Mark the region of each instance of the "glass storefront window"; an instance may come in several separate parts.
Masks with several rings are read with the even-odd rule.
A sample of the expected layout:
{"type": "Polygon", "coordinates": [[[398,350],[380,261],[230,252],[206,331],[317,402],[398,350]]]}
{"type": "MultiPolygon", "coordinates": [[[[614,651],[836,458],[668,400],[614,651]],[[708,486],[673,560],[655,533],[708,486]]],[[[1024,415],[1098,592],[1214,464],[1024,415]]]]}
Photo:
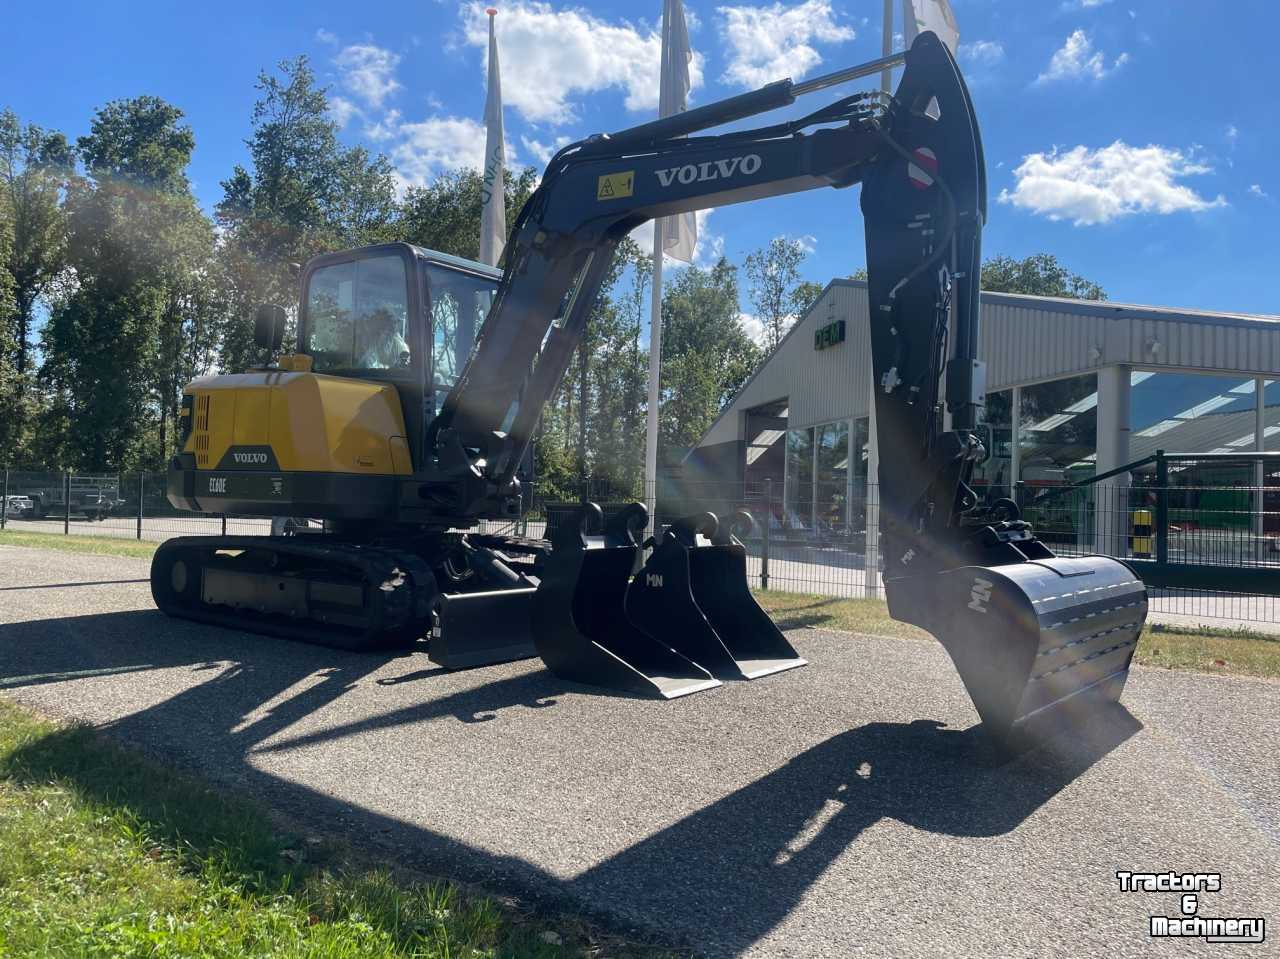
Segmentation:
{"type": "Polygon", "coordinates": [[[850,466],[848,421],[839,421],[819,426],[815,430],[816,471],[814,500],[815,506],[815,523],[826,531],[832,533],[842,533],[848,528],[848,483],[850,466]]]}
{"type": "MultiPolygon", "coordinates": [[[[1131,380],[1131,458],[1135,460],[1152,455],[1158,448],[1173,453],[1214,453],[1249,452],[1255,449],[1255,418],[1256,392],[1254,378],[1238,374],[1227,376],[1172,372],[1134,371],[1131,380]]],[[[1210,464],[1173,464],[1170,468],[1170,483],[1184,486],[1189,482],[1217,485],[1252,485],[1253,469],[1248,461],[1220,462],[1210,464]]]]}
{"type": "Polygon", "coordinates": [[[1094,475],[1096,457],[1097,406],[1098,398],[1096,373],[1022,387],[1019,417],[1020,479],[1030,487],[1057,486],[1077,483],[1094,475]]]}
{"type": "Polygon", "coordinates": [[[852,464],[853,472],[851,486],[849,516],[849,529],[854,532],[863,532],[866,528],[866,507],[868,483],[876,481],[868,476],[870,449],[869,418],[863,417],[853,421],[853,431],[851,447],[855,453],[852,464]]]}
{"type": "Polygon", "coordinates": [[[814,428],[788,429],[786,437],[786,461],[783,526],[790,530],[811,530],[813,523],[814,444],[814,428]]]}

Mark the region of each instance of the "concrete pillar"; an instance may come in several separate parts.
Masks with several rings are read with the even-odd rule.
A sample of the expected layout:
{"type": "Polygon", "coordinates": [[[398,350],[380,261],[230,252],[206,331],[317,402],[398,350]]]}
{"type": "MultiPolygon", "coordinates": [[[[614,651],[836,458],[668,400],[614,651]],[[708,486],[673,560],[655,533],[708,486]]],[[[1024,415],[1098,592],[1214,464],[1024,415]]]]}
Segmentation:
{"type": "Polygon", "coordinates": [[[1010,460],[1009,497],[1017,502],[1017,484],[1020,479],[1021,460],[1020,445],[1020,428],[1021,386],[1016,386],[1012,388],[1011,403],[1011,443],[1010,460]]]}
{"type": "MultiPolygon", "coordinates": [[[[1098,372],[1096,473],[1101,474],[1130,463],[1130,390],[1131,368],[1126,365],[1103,366],[1098,372]]],[[[1095,523],[1094,550],[1122,557],[1127,555],[1128,539],[1131,528],[1129,495],[1130,475],[1125,473],[1111,479],[1102,481],[1095,486],[1095,523]]]]}

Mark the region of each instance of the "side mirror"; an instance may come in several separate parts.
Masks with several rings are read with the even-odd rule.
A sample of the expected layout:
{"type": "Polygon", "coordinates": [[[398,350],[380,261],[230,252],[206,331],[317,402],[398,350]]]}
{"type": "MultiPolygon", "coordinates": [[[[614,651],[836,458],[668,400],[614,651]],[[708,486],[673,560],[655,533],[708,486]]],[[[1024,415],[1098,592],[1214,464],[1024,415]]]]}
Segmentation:
{"type": "Polygon", "coordinates": [[[277,305],[269,304],[262,304],[256,309],[254,325],[254,341],[260,347],[273,351],[279,350],[283,341],[287,317],[285,309],[277,305]]]}

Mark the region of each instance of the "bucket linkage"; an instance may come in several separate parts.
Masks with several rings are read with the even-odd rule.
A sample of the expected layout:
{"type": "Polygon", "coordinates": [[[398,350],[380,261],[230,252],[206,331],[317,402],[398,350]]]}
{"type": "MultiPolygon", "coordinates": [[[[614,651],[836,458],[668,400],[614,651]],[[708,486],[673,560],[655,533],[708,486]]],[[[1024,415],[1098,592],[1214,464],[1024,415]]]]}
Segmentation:
{"type": "Polygon", "coordinates": [[[566,519],[552,535],[552,546],[534,602],[532,621],[535,645],[547,666],[561,678],[669,699],[717,686],[721,680],[754,678],[805,664],[750,594],[746,577],[745,549],[711,513],[679,521],[660,535],[647,562],[640,566],[640,535],[649,517],[643,504],[631,504],[609,521],[602,537],[585,535],[584,526],[600,527],[603,513],[596,504],[587,503],[577,515],[566,519]]]}

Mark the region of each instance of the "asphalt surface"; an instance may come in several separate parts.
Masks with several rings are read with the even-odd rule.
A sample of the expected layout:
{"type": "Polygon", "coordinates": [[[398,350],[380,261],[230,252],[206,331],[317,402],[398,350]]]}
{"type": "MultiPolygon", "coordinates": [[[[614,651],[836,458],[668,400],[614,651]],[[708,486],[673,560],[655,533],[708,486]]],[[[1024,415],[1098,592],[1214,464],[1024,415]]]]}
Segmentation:
{"type": "MultiPolygon", "coordinates": [[[[1115,871],[1220,871],[1223,891],[1203,896],[1200,915],[1280,917],[1280,683],[1134,669],[1120,710],[1094,718],[1081,732],[1001,766],[983,744],[968,697],[939,646],[806,630],[790,634],[809,667],[664,703],[610,695],[558,681],[535,661],[452,674],[435,670],[421,653],[396,658],[360,656],[169,620],[152,608],[143,561],[0,546],[0,693],[55,715],[84,718],[126,742],[260,797],[318,830],[341,831],[360,844],[422,868],[652,935],[709,956],[1132,956],[1222,952],[1220,946],[1150,942],[1146,917],[1179,914],[1176,894],[1120,893],[1115,871]]],[[[1264,945],[1233,947],[1242,955],[1275,954],[1272,928],[1264,945]]]]}

